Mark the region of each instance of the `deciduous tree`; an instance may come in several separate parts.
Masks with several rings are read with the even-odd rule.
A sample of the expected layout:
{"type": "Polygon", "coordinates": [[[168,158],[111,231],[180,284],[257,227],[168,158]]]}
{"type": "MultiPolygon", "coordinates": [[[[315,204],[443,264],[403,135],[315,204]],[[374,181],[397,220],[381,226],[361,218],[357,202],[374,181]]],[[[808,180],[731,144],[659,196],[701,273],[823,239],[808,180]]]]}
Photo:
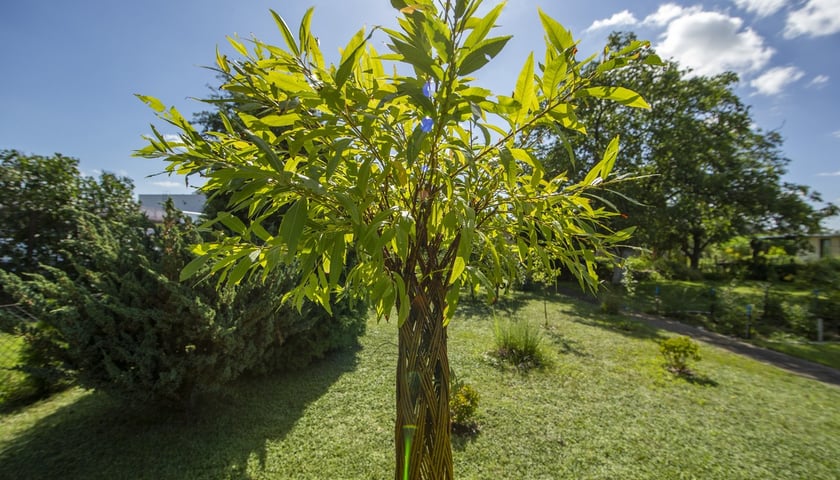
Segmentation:
{"type": "MultiPolygon", "coordinates": [[[[820,210],[811,205],[821,201],[819,195],[805,186],[786,182],[782,179],[789,161],[782,152],[782,137],[776,132],[757,129],[749,109],[735,93],[738,77],[731,72],[710,77],[694,76],[672,61],[661,67],[642,61],[624,69],[611,72],[599,78],[598,84],[627,86],[651,99],[652,109],[609,108],[600,102],[583,101],[577,115],[590,128],[590,135],[553,136],[556,141],[543,150],[549,171],[578,171],[574,178],[582,178],[614,136],[621,135],[625,160],[617,173],[646,178],[618,186],[613,194],[607,193],[603,197],[617,206],[623,214],[611,222],[617,228],[638,224],[634,241],[659,252],[680,251],[695,269],[706,247],[736,236],[763,233],[806,233],[819,231],[821,218],[837,214],[837,208],[830,204],[820,210]]],[[[633,34],[614,34],[609,41],[612,48],[619,49],[635,41],[633,34]]],[[[656,56],[650,49],[641,54],[648,58],[656,56]]]]}

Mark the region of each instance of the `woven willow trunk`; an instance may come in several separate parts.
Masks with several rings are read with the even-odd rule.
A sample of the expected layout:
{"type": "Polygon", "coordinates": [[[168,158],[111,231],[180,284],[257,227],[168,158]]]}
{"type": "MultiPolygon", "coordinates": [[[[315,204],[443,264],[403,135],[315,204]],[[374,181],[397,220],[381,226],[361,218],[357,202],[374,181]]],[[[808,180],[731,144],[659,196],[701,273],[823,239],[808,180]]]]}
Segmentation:
{"type": "Polygon", "coordinates": [[[443,322],[443,310],[445,303],[445,290],[441,282],[429,282],[434,284],[414,289],[409,316],[399,330],[399,352],[397,368],[397,415],[395,428],[396,450],[396,479],[448,480],[453,478],[453,468],[450,433],[449,388],[450,371],[447,350],[447,332],[443,322]]]}

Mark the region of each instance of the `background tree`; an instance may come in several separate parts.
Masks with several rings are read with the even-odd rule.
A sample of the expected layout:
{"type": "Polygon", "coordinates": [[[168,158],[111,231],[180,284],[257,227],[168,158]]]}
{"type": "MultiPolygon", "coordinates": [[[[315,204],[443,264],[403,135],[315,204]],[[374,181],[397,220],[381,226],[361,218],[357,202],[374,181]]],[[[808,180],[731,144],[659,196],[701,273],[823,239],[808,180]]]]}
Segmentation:
{"type": "MultiPolygon", "coordinates": [[[[572,149],[565,142],[568,137],[557,137],[543,150],[550,171],[579,171],[578,178],[598,159],[599,154],[614,135],[622,135],[625,161],[617,173],[645,177],[642,181],[620,184],[606,199],[618,206],[623,215],[611,221],[616,228],[638,224],[635,241],[658,252],[679,251],[688,258],[691,266],[697,268],[702,255],[708,246],[736,236],[768,232],[785,233],[811,233],[819,231],[821,219],[838,213],[833,204],[817,211],[809,202],[821,202],[820,196],[806,187],[782,181],[789,160],[781,153],[782,137],[776,132],[766,132],[756,129],[748,108],[733,91],[739,79],[731,72],[711,77],[693,76],[673,61],[661,67],[639,62],[627,68],[611,72],[598,80],[599,84],[628,86],[652,101],[650,110],[623,108],[610,109],[595,101],[583,101],[577,113],[582,122],[588,125],[591,135],[571,135],[572,149]]],[[[619,49],[635,40],[634,34],[611,35],[610,46],[619,49]]],[[[641,54],[646,57],[656,56],[650,49],[641,54]]]]}
{"type": "Polygon", "coordinates": [[[501,51],[510,36],[489,37],[502,9],[500,4],[478,17],[479,0],[391,2],[400,11],[399,30],[383,29],[391,54],[380,55],[366,40],[375,32],[358,31],[342,51],[340,64],[327,66],[309,27],[312,11],[305,13],[296,37],[280,16],[272,12],[287,46],[281,49],[254,39],[251,52],[235,39],[229,40],[242,57],[234,60],[218,55],[218,70],[227,78],[222,88],[248,101],[233,104],[241,129],[221,111],[223,129],[203,136],[173,108],[167,110],[157,99],[141,96],[163,119],[180,130],[180,141],[169,141],[157,132],[140,155],[166,158],[169,171],[207,176],[206,191],[232,193],[223,217],[235,236],[196,247],[200,257],[183,270],[187,278],[207,265],[229,284],[287,266],[300,272],[300,282],[287,298],[298,306],[306,297],[328,307],[332,293],[367,296],[380,317],[390,318],[394,309],[399,332],[396,389],[396,478],[452,479],[450,436],[447,330],[462,288],[493,287],[514,277],[523,263],[528,269],[554,273],[560,268],[571,270],[585,287],[596,288],[595,252],[628,237],[629,231],[613,232],[600,228],[611,212],[594,206],[587,194],[598,184],[606,184],[618,152],[617,138],[607,147],[604,157],[579,184],[563,176],[545,177],[542,164],[522,142],[525,132],[541,124],[581,129],[573,114],[573,103],[584,97],[610,98],[638,108],[648,106],[638,95],[626,89],[594,87],[592,81],[604,72],[628,63],[642,43],[606,56],[600,68],[584,73],[571,34],[554,20],[539,13],[546,35],[546,55],[539,65],[528,55],[511,96],[502,96],[472,85],[472,75],[501,51]],[[283,218],[275,230],[263,224],[279,215],[283,218]],[[394,74],[387,74],[383,61],[397,62],[394,74]],[[351,250],[356,262],[342,275],[351,250]],[[503,127],[489,122],[487,118],[499,118],[503,127]],[[246,223],[230,213],[245,213],[246,223]]]}
{"type": "Polygon", "coordinates": [[[75,212],[84,211],[94,213],[104,219],[139,228],[143,226],[145,221],[133,196],[133,185],[130,179],[105,172],[98,179],[82,176],[78,168],[79,163],[77,159],[58,154],[48,157],[24,154],[14,150],[0,151],[0,258],[5,258],[0,267],[8,271],[23,272],[39,271],[40,265],[61,266],[64,258],[60,253],[64,241],[73,236],[77,226],[74,216],[75,212]]]}

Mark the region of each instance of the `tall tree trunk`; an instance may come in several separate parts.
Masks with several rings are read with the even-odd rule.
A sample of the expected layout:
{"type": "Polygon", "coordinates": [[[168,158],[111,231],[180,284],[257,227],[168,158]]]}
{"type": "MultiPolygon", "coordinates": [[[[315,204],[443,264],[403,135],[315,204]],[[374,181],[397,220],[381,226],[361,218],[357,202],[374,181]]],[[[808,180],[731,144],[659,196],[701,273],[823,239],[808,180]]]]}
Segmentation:
{"type": "Polygon", "coordinates": [[[442,324],[446,290],[441,281],[429,281],[421,289],[418,284],[413,288],[409,287],[411,302],[409,316],[399,329],[399,349],[396,386],[397,417],[395,427],[396,453],[396,464],[395,479],[449,480],[453,478],[453,468],[450,432],[449,386],[450,373],[447,350],[447,328],[442,324]]]}

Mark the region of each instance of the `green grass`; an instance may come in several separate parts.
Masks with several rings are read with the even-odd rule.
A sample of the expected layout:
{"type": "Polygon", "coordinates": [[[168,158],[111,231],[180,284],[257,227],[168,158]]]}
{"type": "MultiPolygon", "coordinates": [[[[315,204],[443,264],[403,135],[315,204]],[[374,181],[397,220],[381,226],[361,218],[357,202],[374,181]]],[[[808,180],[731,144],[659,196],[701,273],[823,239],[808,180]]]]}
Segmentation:
{"type": "Polygon", "coordinates": [[[4,408],[8,405],[12,405],[20,401],[34,393],[34,388],[24,372],[12,369],[19,365],[19,357],[23,344],[23,337],[10,335],[5,333],[0,333],[0,409],[4,408]]]}
{"type": "Polygon", "coordinates": [[[836,369],[840,370],[840,343],[819,343],[805,342],[783,341],[773,341],[758,339],[754,343],[763,347],[768,348],[811,361],[832,367],[836,369]]]}
{"type": "MultiPolygon", "coordinates": [[[[494,347],[493,316],[487,308],[467,305],[450,326],[450,358],[459,378],[477,387],[481,398],[478,415],[482,431],[476,438],[454,440],[456,478],[469,479],[502,478],[533,479],[658,479],[669,478],[734,479],[835,479],[840,471],[840,388],[807,379],[704,344],[691,382],[665,371],[657,342],[668,336],[627,318],[602,316],[596,308],[563,300],[520,297],[509,311],[497,310],[496,318],[528,319],[543,328],[548,367],[526,373],[494,366],[488,353],[494,347]]],[[[16,413],[0,416],[0,475],[10,478],[289,479],[359,478],[381,479],[393,477],[393,387],[396,357],[396,325],[371,322],[358,351],[341,353],[302,372],[240,382],[215,402],[208,402],[185,415],[124,407],[98,394],[71,389],[16,413]]]]}

